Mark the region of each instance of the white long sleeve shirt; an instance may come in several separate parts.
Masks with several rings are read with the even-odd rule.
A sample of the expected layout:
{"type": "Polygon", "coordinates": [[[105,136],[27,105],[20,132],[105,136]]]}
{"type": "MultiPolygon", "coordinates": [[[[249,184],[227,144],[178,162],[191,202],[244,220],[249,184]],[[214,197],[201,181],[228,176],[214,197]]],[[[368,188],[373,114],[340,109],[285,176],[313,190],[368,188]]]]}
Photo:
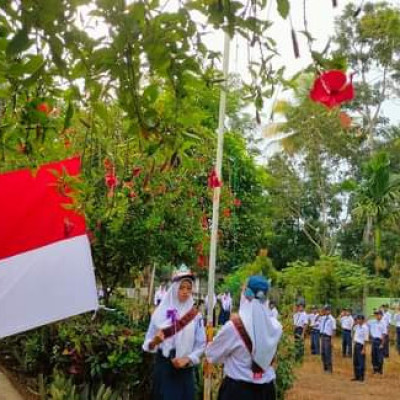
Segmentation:
{"type": "Polygon", "coordinates": [[[393,318],[395,326],[400,328],[400,312],[398,314],[397,312],[394,316],[394,320],[393,318]]]}
{"type": "Polygon", "coordinates": [[[270,382],[275,379],[275,370],[271,367],[268,368],[259,379],[254,379],[252,369],[251,371],[252,359],[239,334],[231,321],[229,321],[224,325],[211,343],[207,347],[205,353],[208,360],[213,364],[218,363],[224,364],[224,375],[232,379],[244,381],[258,384],[262,384],[270,382]]]}
{"type": "MultiPolygon", "coordinates": [[[[191,360],[192,364],[196,365],[200,363],[201,356],[204,352],[206,345],[206,338],[202,315],[198,314],[194,319],[193,323],[195,324],[195,339],[192,352],[186,356],[191,360]]],[[[151,322],[147,332],[143,346],[143,351],[155,353],[158,350],[163,348],[163,342],[157,346],[152,350],[150,350],[149,345],[152,340],[158,331],[157,327],[151,322]]]]}

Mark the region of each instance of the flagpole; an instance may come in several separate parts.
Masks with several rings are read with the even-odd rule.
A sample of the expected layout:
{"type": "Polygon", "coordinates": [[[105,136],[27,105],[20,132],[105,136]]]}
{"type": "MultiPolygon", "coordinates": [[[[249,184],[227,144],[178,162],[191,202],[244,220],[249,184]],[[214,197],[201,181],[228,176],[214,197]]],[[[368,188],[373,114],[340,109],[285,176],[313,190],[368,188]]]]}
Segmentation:
{"type": "MultiPolygon", "coordinates": [[[[221,187],[215,187],[213,194],[213,207],[212,226],[209,263],[208,286],[207,319],[207,342],[212,341],[213,335],[213,318],[214,298],[215,276],[218,236],[219,212],[221,187]]],[[[223,152],[224,126],[226,110],[227,85],[229,70],[230,39],[229,34],[225,32],[224,37],[223,72],[224,83],[220,95],[218,133],[216,163],[215,170],[220,181],[222,182],[222,166],[223,152]]],[[[212,378],[212,370],[210,365],[205,361],[204,376],[204,400],[211,400],[212,378]]]]}

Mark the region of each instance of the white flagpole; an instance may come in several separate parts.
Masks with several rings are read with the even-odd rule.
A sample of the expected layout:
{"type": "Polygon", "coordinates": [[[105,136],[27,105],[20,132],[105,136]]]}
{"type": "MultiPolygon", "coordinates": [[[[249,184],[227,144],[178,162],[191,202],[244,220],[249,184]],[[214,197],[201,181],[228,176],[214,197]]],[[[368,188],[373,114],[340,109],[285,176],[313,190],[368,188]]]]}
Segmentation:
{"type": "MultiPolygon", "coordinates": [[[[207,341],[212,341],[213,335],[213,318],[214,298],[215,276],[218,236],[219,214],[220,197],[221,187],[215,187],[213,195],[213,208],[212,227],[210,251],[209,263],[208,286],[207,319],[207,341]]],[[[215,169],[218,177],[222,182],[222,177],[221,173],[222,169],[223,149],[224,131],[224,127],[226,108],[227,84],[229,69],[230,37],[225,31],[224,42],[223,67],[223,76],[224,80],[223,87],[220,94],[219,115],[218,134],[216,164],[215,169]]],[[[204,400],[211,400],[212,378],[212,372],[211,367],[206,362],[204,377],[204,400]]]]}

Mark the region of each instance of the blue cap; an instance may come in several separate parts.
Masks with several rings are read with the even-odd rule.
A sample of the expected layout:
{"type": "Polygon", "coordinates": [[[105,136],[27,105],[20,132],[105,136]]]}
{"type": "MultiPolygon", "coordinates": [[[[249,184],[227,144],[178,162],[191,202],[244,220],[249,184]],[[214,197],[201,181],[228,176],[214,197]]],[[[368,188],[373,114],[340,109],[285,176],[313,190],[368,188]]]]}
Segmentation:
{"type": "Polygon", "coordinates": [[[266,278],[262,276],[251,276],[248,281],[247,286],[247,288],[251,290],[253,294],[253,296],[257,298],[262,300],[265,299],[265,296],[269,289],[269,284],[266,278]]]}

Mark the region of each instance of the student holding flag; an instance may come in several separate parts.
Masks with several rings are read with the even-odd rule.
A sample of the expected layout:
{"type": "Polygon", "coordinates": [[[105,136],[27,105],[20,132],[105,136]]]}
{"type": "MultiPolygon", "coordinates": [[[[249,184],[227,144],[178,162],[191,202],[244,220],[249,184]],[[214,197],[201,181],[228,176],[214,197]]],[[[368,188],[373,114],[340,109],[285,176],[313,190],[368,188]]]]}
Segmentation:
{"type": "Polygon", "coordinates": [[[180,271],[174,274],[172,284],[152,316],[149,328],[142,348],[148,352],[157,353],[153,377],[152,400],[195,400],[195,387],[193,366],[198,364],[206,346],[206,339],[202,316],[194,306],[194,301],[192,295],[192,289],[195,276],[186,268],[181,267],[180,271]]]}
{"type": "Polygon", "coordinates": [[[232,316],[231,320],[224,325],[215,338],[206,348],[206,357],[210,363],[224,363],[224,378],[219,391],[218,400],[275,400],[276,396],[274,383],[275,377],[275,372],[271,364],[274,358],[282,332],[282,326],[276,319],[270,316],[266,307],[266,295],[269,288],[268,280],[261,276],[252,276],[248,281],[247,285],[241,297],[239,315],[232,316]]]}

